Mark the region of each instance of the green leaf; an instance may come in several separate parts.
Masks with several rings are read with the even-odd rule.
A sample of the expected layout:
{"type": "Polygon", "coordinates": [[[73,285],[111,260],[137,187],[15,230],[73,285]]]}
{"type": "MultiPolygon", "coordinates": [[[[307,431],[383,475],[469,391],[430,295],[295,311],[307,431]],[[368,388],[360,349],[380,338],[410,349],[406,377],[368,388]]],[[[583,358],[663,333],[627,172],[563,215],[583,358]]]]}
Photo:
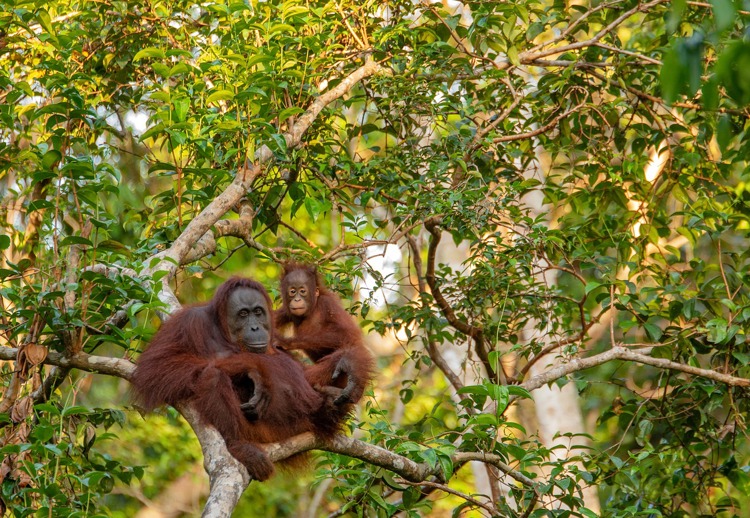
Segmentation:
{"type": "Polygon", "coordinates": [[[663,332],[659,326],[653,323],[648,322],[644,324],[644,328],[647,334],[652,341],[657,342],[661,337],[663,332]]]}
{"type": "Polygon", "coordinates": [[[292,32],[293,34],[297,30],[292,26],[288,24],[277,24],[272,26],[268,32],[268,36],[271,37],[277,34],[288,32],[292,32]]]}
{"type": "Polygon", "coordinates": [[[61,246],[78,245],[93,246],[93,243],[89,239],[79,236],[67,236],[61,240],[60,244],[61,246]]]}
{"type": "Polygon", "coordinates": [[[736,13],[733,2],[730,0],[710,0],[712,7],[712,11],[718,30],[722,31],[733,25],[735,19],[736,13]]]}
{"type": "Polygon", "coordinates": [[[174,110],[174,115],[175,121],[180,122],[185,122],[186,118],[190,105],[190,99],[186,97],[181,97],[173,100],[174,110]]]}
{"type": "Polygon", "coordinates": [[[459,394],[467,394],[488,395],[487,388],[481,385],[468,385],[458,389],[457,392],[459,394]]]}
{"type": "Polygon", "coordinates": [[[509,62],[515,66],[520,66],[520,60],[518,50],[515,46],[510,46],[512,47],[508,48],[507,55],[509,62]]]}
{"type": "Polygon", "coordinates": [[[67,417],[73,415],[86,414],[90,412],[88,408],[81,406],[73,406],[64,409],[62,413],[62,417],[67,417]]]}
{"type": "Polygon", "coordinates": [[[427,449],[420,452],[421,457],[430,467],[434,469],[437,465],[438,461],[438,456],[436,452],[432,449],[427,449]]]}
{"type": "Polygon", "coordinates": [[[283,122],[290,117],[299,114],[306,112],[304,109],[297,107],[290,107],[285,109],[281,112],[278,117],[280,123],[283,122]]]}
{"type": "Polygon", "coordinates": [[[438,461],[440,465],[443,476],[446,480],[450,480],[453,474],[454,470],[454,466],[452,461],[450,457],[442,455],[438,455],[438,461]]]}
{"type": "Polygon", "coordinates": [[[722,153],[726,153],[734,137],[734,130],[731,117],[725,113],[719,117],[719,123],[716,129],[716,141],[718,143],[722,153]]]}
{"type": "Polygon", "coordinates": [[[55,35],[55,33],[52,25],[50,16],[48,12],[44,9],[40,9],[36,14],[36,18],[39,23],[45,31],[47,33],[53,36],[55,35]]]}
{"type": "Polygon", "coordinates": [[[584,289],[585,294],[587,295],[590,293],[594,290],[601,287],[602,283],[595,281],[588,281],[584,289]]]}
{"type": "Polygon", "coordinates": [[[732,356],[736,359],[744,366],[746,366],[750,364],[750,354],[736,351],[732,352],[732,356]]]}
{"type": "Polygon", "coordinates": [[[513,396],[522,398],[531,399],[531,395],[528,390],[524,388],[517,385],[509,385],[505,388],[507,388],[508,393],[513,396]]]}
{"type": "Polygon", "coordinates": [[[743,469],[736,468],[731,470],[727,473],[727,477],[735,488],[737,488],[742,494],[746,495],[750,495],[750,475],[743,469]]]}
{"type": "Polygon", "coordinates": [[[141,50],[133,57],[133,62],[137,62],[145,58],[156,58],[161,60],[165,60],[166,56],[163,50],[158,48],[152,47],[148,47],[141,50]]]}
{"type": "Polygon", "coordinates": [[[166,133],[165,128],[165,123],[159,123],[146,131],[142,134],[139,140],[144,141],[149,138],[155,138],[156,136],[160,136],[166,133]]]}
{"type": "Polygon", "coordinates": [[[58,151],[53,149],[46,152],[42,157],[41,164],[44,169],[51,169],[55,165],[62,159],[62,154],[58,151]]]}
{"type": "Polygon", "coordinates": [[[662,95],[667,103],[672,103],[677,99],[681,91],[682,80],[683,74],[681,65],[677,50],[671,47],[664,56],[662,65],[660,69],[660,80],[662,95]]]}
{"type": "Polygon", "coordinates": [[[735,101],[744,106],[750,102],[750,42],[742,40],[734,43],[727,48],[719,57],[715,69],[719,83],[724,86],[729,94],[735,101]]]}
{"type": "Polygon", "coordinates": [[[208,96],[206,100],[208,104],[216,103],[216,102],[224,100],[230,100],[234,98],[234,92],[226,89],[219,89],[208,96]]]}

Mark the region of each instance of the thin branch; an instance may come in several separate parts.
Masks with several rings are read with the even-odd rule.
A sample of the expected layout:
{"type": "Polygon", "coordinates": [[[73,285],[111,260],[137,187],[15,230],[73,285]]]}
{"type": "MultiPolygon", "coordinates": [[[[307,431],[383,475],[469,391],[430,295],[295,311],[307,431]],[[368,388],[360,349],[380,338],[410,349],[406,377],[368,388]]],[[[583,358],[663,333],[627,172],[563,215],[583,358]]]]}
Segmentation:
{"type": "Polygon", "coordinates": [[[458,317],[451,306],[445,298],[436,282],[435,270],[436,254],[437,247],[441,239],[442,230],[438,227],[442,217],[431,217],[423,223],[432,236],[428,249],[426,279],[438,308],[449,323],[460,332],[465,334],[474,340],[474,349],[488,374],[496,371],[503,385],[507,383],[504,373],[501,368],[494,369],[486,348],[483,328],[469,324],[458,317]]]}
{"type": "Polygon", "coordinates": [[[519,472],[515,470],[505,463],[499,455],[478,451],[480,452],[460,452],[453,455],[452,458],[453,462],[457,464],[473,461],[483,462],[494,466],[504,473],[524,485],[537,491],[537,483],[533,480],[519,472]]]}
{"type": "Polygon", "coordinates": [[[572,50],[580,49],[586,47],[596,45],[600,39],[611,32],[627,19],[639,12],[647,11],[651,8],[663,3],[667,3],[668,0],[652,0],[651,2],[640,4],[621,15],[591,38],[587,40],[557,47],[542,51],[537,51],[533,54],[529,51],[520,54],[519,59],[524,63],[542,58],[550,55],[559,54],[572,50]]]}
{"type": "Polygon", "coordinates": [[[57,366],[53,366],[48,374],[38,388],[31,393],[31,396],[35,403],[39,403],[47,401],[51,396],[52,392],[60,385],[64,382],[71,369],[57,366]]]}
{"type": "Polygon", "coordinates": [[[279,218],[278,223],[289,230],[293,233],[309,247],[313,249],[317,249],[318,253],[322,256],[325,252],[322,249],[302,233],[291,225],[280,219],[279,218]]]}
{"type": "Polygon", "coordinates": [[[501,114],[497,115],[496,119],[485,127],[478,130],[476,134],[472,139],[464,156],[464,160],[466,161],[469,155],[474,152],[477,148],[481,146],[481,142],[487,134],[493,130],[509,116],[516,108],[524,98],[520,96],[516,96],[511,103],[501,114]]]}
{"type": "Polygon", "coordinates": [[[372,246],[384,246],[396,243],[411,233],[421,223],[417,222],[402,229],[396,232],[387,239],[378,239],[364,240],[358,243],[350,244],[341,243],[319,258],[317,262],[321,262],[329,261],[350,250],[360,250],[372,246]]]}
{"type": "MultiPolygon", "coordinates": [[[[323,109],[330,103],[346,94],[362,80],[377,74],[387,73],[387,69],[383,67],[371,57],[367,57],[365,64],[348,76],[341,80],[339,84],[316,99],[308,109],[297,120],[288,133],[284,134],[288,147],[296,147],[300,144],[302,136],[312,124],[323,109]]],[[[256,160],[263,162],[269,161],[273,155],[272,151],[264,144],[256,154],[256,160]]]]}
{"type": "Polygon", "coordinates": [[[455,495],[477,507],[481,508],[488,512],[493,517],[500,517],[498,510],[493,508],[486,504],[481,502],[470,496],[457,490],[453,489],[446,485],[438,483],[425,481],[417,483],[401,480],[399,482],[407,485],[429,487],[437,489],[447,493],[455,495]]]}
{"type": "Polygon", "coordinates": [[[564,118],[580,109],[585,103],[581,103],[557,116],[547,124],[535,130],[523,134],[507,135],[493,139],[493,143],[499,143],[520,140],[531,138],[547,132],[556,126],[564,118]]]}
{"type": "MultiPolygon", "coordinates": [[[[427,347],[428,354],[433,362],[444,374],[456,391],[458,391],[465,386],[450,366],[440,352],[436,343],[432,340],[428,340],[427,347]]],[[[419,294],[426,293],[427,289],[424,278],[420,251],[413,236],[407,234],[407,241],[411,250],[412,256],[412,261],[414,265],[419,285],[419,294]]],[[[424,299],[422,299],[422,306],[425,307],[424,299]]],[[[469,411],[474,411],[470,407],[469,411]]]]}
{"type": "Polygon", "coordinates": [[[643,61],[647,63],[659,66],[663,65],[662,61],[640,54],[635,52],[629,51],[605,44],[599,42],[594,45],[596,46],[613,52],[638,58],[643,61]]]}
{"type": "MultiPolygon", "coordinates": [[[[528,390],[532,391],[573,373],[590,368],[615,360],[626,360],[648,365],[663,369],[674,370],[720,382],[732,386],[750,387],[750,379],[736,377],[711,370],[699,368],[665,359],[651,357],[641,352],[635,352],[620,344],[605,352],[586,358],[577,358],[553,368],[529,379],[520,385],[528,390]]],[[[651,352],[647,348],[644,352],[651,352]]]]}
{"type": "MultiPolygon", "coordinates": [[[[713,9],[713,5],[709,3],[700,2],[696,1],[688,1],[687,4],[690,5],[704,8],[713,9]]],[[[739,14],[746,15],[750,15],[750,11],[740,10],[735,11],[739,14]]]]}
{"type": "Polygon", "coordinates": [[[483,340],[483,329],[467,323],[458,318],[451,306],[445,298],[437,285],[435,271],[436,255],[436,251],[441,238],[441,230],[438,225],[441,220],[438,218],[432,218],[429,220],[425,221],[425,227],[430,233],[432,237],[429,244],[427,262],[426,281],[438,306],[449,323],[455,328],[461,332],[477,340],[483,340]]]}
{"type": "Polygon", "coordinates": [[[588,18],[597,12],[606,9],[613,8],[617,3],[621,3],[622,0],[619,0],[615,2],[603,3],[585,12],[581,16],[574,20],[556,37],[549,41],[545,41],[530,49],[529,52],[535,52],[547,46],[556,44],[565,39],[576,30],[578,26],[588,18]]]}
{"type": "Polygon", "coordinates": [[[590,329],[601,320],[602,316],[608,312],[610,308],[606,308],[588,322],[584,322],[580,330],[576,335],[547,345],[537,354],[530,358],[526,364],[520,370],[517,377],[522,378],[526,375],[533,365],[543,358],[543,357],[556,350],[571,344],[583,341],[590,329]]]}
{"type": "MultiPolygon", "coordinates": [[[[638,98],[642,100],[646,100],[656,104],[663,105],[668,104],[663,99],[652,95],[628,85],[620,85],[621,88],[638,98]]],[[[726,113],[747,118],[750,116],[747,109],[730,109],[721,107],[713,111],[720,113],[726,113]]],[[[703,110],[704,108],[699,103],[685,102],[673,102],[669,106],[680,108],[695,110],[703,110]]],[[[609,83],[610,79],[594,70],[590,70],[588,74],[602,81],[609,83]]]]}

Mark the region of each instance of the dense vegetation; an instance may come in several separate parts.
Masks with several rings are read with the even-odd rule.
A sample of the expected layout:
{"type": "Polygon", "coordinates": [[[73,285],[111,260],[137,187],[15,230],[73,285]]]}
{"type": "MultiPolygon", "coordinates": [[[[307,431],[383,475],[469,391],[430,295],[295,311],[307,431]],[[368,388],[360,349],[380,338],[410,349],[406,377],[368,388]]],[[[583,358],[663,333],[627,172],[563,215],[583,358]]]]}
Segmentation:
{"type": "Polygon", "coordinates": [[[0,251],[0,512],[15,516],[133,516],[142,505],[167,505],[196,514],[204,504],[184,495],[207,495],[196,436],[174,408],[143,419],[131,405],[126,379],[162,318],[183,304],[204,301],[230,275],[254,276],[278,296],[279,263],[291,258],[318,264],[327,282],[361,323],[380,365],[378,377],[350,427],[356,440],[323,445],[315,473],[250,484],[238,506],[258,516],[378,515],[590,516],[744,516],[750,511],[747,427],[750,301],[750,139],[747,134],[750,97],[749,8],[740,0],[556,2],[420,1],[100,1],[52,0],[5,2],[0,10],[0,251]]]}

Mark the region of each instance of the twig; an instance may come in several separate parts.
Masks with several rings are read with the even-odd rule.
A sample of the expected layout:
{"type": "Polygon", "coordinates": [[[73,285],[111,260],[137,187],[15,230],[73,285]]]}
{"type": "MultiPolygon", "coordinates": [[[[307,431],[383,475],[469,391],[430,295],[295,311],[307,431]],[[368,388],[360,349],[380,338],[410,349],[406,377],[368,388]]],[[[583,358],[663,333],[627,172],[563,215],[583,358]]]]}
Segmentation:
{"type": "Polygon", "coordinates": [[[483,503],[468,495],[457,490],[453,489],[446,485],[438,483],[425,481],[416,483],[403,480],[397,480],[397,482],[413,486],[419,486],[435,488],[447,493],[452,494],[461,498],[472,504],[485,510],[493,517],[499,517],[500,515],[497,509],[494,509],[488,505],[483,503]]]}
{"type": "Polygon", "coordinates": [[[493,139],[493,143],[498,143],[507,142],[526,139],[534,137],[547,132],[553,128],[564,118],[580,109],[585,103],[581,103],[576,106],[560,114],[547,124],[535,130],[523,134],[507,135],[493,139]]]}
{"type": "Polygon", "coordinates": [[[474,340],[476,353],[484,366],[487,373],[489,374],[496,370],[503,384],[508,383],[501,368],[494,369],[489,359],[488,353],[485,347],[484,328],[469,324],[458,317],[449,303],[444,297],[436,281],[435,268],[437,246],[441,239],[441,230],[438,225],[441,221],[442,217],[432,217],[424,222],[425,227],[432,236],[429,243],[427,261],[427,269],[425,278],[435,301],[442,314],[450,324],[460,332],[465,334],[474,340]]]}
{"type": "Polygon", "coordinates": [[[524,52],[519,55],[519,59],[523,62],[527,62],[531,60],[537,60],[544,57],[555,54],[560,54],[568,51],[596,45],[602,37],[611,32],[623,22],[636,13],[646,11],[655,6],[663,3],[667,3],[667,0],[652,0],[651,2],[639,4],[635,7],[624,13],[617,18],[591,38],[587,40],[557,47],[542,51],[539,51],[533,54],[531,51],[524,52]]]}
{"type": "MultiPolygon", "coordinates": [[[[437,345],[433,340],[428,340],[427,347],[428,354],[432,360],[443,373],[449,381],[456,391],[460,390],[464,385],[460,379],[453,371],[444,358],[438,349],[437,345]]],[[[419,285],[419,294],[426,293],[427,289],[423,275],[423,271],[420,251],[413,236],[407,235],[407,241],[411,249],[413,265],[414,264],[419,285]]],[[[425,306],[424,301],[421,305],[425,306]]],[[[473,412],[473,409],[468,409],[473,412]]]]}

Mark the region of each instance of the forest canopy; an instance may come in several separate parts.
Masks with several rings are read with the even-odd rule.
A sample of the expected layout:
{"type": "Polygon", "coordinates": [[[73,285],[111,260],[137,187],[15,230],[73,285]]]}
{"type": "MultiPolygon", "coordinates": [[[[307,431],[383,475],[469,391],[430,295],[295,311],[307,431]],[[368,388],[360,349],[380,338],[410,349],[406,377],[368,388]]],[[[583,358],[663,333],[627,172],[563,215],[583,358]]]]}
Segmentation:
{"type": "Polygon", "coordinates": [[[0,2],[0,516],[150,516],[205,515],[311,516],[740,517],[750,512],[747,416],[750,379],[750,183],[748,121],[750,98],[750,7],[743,0],[679,1],[315,1],[60,0],[0,2]],[[201,424],[189,404],[143,415],[133,403],[128,382],[138,358],[165,319],[185,305],[204,302],[231,276],[251,277],[264,285],[278,306],[282,265],[290,260],[313,264],[361,327],[377,364],[376,377],[340,435],[325,442],[307,434],[268,447],[274,460],[314,448],[315,460],[303,472],[254,483],[231,457],[214,430],[201,424]]]}

